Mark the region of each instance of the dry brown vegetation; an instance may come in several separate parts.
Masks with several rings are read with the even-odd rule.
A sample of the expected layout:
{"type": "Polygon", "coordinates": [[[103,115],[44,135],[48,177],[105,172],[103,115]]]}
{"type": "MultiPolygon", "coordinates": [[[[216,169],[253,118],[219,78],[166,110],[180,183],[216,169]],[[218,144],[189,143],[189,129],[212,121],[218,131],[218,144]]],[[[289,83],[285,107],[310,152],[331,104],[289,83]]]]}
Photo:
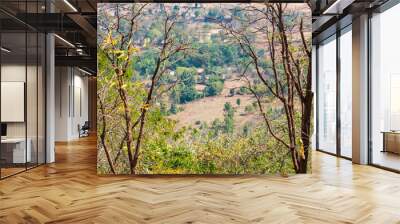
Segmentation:
{"type": "Polygon", "coordinates": [[[260,115],[257,113],[245,113],[245,107],[255,102],[255,98],[251,94],[245,95],[239,95],[229,96],[230,89],[234,88],[236,89],[242,86],[246,86],[246,83],[240,80],[235,79],[225,80],[223,92],[218,96],[208,97],[202,98],[195,101],[190,102],[181,106],[184,110],[174,115],[168,116],[172,119],[176,120],[178,128],[185,126],[189,126],[196,127],[196,121],[206,122],[209,124],[216,119],[223,119],[224,111],[223,112],[224,104],[228,102],[235,107],[235,114],[234,119],[236,127],[241,127],[247,122],[253,122],[255,123],[261,119],[260,115]],[[240,105],[235,104],[238,98],[241,102],[240,105]]]}

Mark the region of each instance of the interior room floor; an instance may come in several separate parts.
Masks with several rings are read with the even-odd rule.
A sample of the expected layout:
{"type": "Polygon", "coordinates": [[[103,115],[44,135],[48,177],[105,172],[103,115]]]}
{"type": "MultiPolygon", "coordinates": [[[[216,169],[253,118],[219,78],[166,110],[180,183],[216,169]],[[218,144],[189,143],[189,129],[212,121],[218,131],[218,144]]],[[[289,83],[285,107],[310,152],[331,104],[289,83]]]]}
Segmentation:
{"type": "Polygon", "coordinates": [[[38,165],[36,164],[29,164],[29,162],[25,168],[25,164],[21,164],[16,167],[4,167],[0,168],[1,170],[0,169],[1,174],[1,178],[4,178],[13,175],[17,174],[26,170],[27,169],[31,169],[36,167],[38,165]]]}
{"type": "Polygon", "coordinates": [[[400,223],[400,175],[369,166],[352,165],[350,161],[317,152],[313,153],[313,174],[287,177],[273,176],[203,177],[199,176],[185,177],[141,177],[119,176],[100,177],[96,175],[96,140],[92,137],[65,144],[58,144],[56,152],[57,163],[40,167],[0,181],[0,223],[173,223],[386,223],[400,223]]]}
{"type": "Polygon", "coordinates": [[[26,169],[24,168],[1,168],[1,175],[2,177],[6,177],[17,173],[22,172],[26,169]]]}
{"type": "Polygon", "coordinates": [[[387,152],[375,151],[373,155],[373,162],[374,164],[386,167],[397,170],[400,170],[400,155],[395,153],[387,152]]]}

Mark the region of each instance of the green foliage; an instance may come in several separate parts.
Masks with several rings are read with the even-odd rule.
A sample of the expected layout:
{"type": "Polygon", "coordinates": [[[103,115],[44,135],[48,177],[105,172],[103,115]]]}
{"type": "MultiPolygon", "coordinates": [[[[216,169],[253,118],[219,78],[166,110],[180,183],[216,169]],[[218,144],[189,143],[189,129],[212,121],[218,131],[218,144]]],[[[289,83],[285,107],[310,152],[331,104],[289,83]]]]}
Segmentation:
{"type": "Polygon", "coordinates": [[[253,105],[251,104],[247,105],[245,107],[245,112],[247,113],[251,113],[255,111],[255,109],[253,105]]]}
{"type": "Polygon", "coordinates": [[[181,91],[180,94],[179,103],[186,103],[194,100],[198,98],[199,96],[197,92],[197,91],[194,86],[181,86],[183,87],[179,90],[181,91]]]}
{"type": "Polygon", "coordinates": [[[226,102],[224,105],[224,132],[232,134],[234,129],[234,112],[235,112],[233,107],[232,106],[229,102],[226,102]]]}
{"type": "MultiPolygon", "coordinates": [[[[224,121],[216,119],[210,126],[206,123],[195,122],[200,127],[189,129],[176,127],[176,122],[167,118],[164,111],[166,106],[161,103],[151,107],[147,116],[142,148],[139,158],[139,163],[136,170],[141,174],[184,174],[188,173],[199,174],[242,174],[293,173],[293,169],[289,154],[287,154],[285,148],[272,138],[263,126],[253,126],[247,123],[240,133],[235,133],[233,118],[235,112],[233,106],[229,103],[224,104],[224,121]]],[[[98,79],[99,89],[106,89],[99,95],[106,97],[107,101],[112,102],[118,98],[118,93],[112,86],[116,84],[113,79],[114,73],[101,51],[98,56],[100,73],[98,79]]],[[[141,81],[133,81],[129,84],[129,92],[132,97],[131,106],[134,108],[142,104],[146,89],[141,81]]],[[[129,167],[126,146],[122,146],[122,155],[116,164],[117,173],[129,173],[129,167]]],[[[100,150],[98,167],[100,173],[109,173],[104,154],[100,150]]],[[[180,69],[183,78],[182,85],[193,85],[193,79],[188,69],[180,69]]],[[[121,139],[122,133],[114,132],[109,134],[111,140],[118,143],[121,139]]],[[[138,75],[131,70],[125,79],[135,80],[138,75]]],[[[171,104],[170,113],[180,111],[175,104],[171,104]]],[[[140,115],[136,112],[132,112],[132,120],[136,119],[140,115]]],[[[116,119],[116,126],[125,124],[120,120],[116,119]]],[[[107,113],[111,116],[115,113],[110,109],[107,113]]],[[[120,150],[116,149],[112,153],[113,157],[120,150]]],[[[98,128],[102,128],[100,122],[98,128]]],[[[116,114],[113,116],[121,116],[116,114]]]]}
{"type": "Polygon", "coordinates": [[[179,103],[181,104],[189,102],[194,100],[200,97],[200,96],[196,89],[195,90],[196,80],[196,69],[194,68],[178,67],[176,71],[177,76],[180,81],[179,83],[174,89],[171,95],[172,99],[175,103],[179,103]]]}
{"type": "Polygon", "coordinates": [[[241,99],[239,97],[236,101],[236,103],[239,107],[241,103],[241,99]]]}
{"type": "MultiPolygon", "coordinates": [[[[106,48],[100,48],[97,55],[98,61],[99,74],[97,78],[98,98],[98,120],[97,124],[98,130],[98,139],[100,139],[103,128],[107,128],[105,141],[109,143],[113,142],[115,144],[108,144],[111,155],[115,158],[117,154],[121,154],[115,162],[115,170],[119,173],[129,173],[129,164],[127,159],[127,149],[124,144],[120,149],[120,142],[123,140],[125,123],[123,117],[124,111],[117,87],[118,83],[116,79],[116,73],[106,55],[108,53],[113,52],[106,48]],[[106,127],[103,122],[103,116],[106,121],[106,127]]],[[[146,94],[146,89],[142,81],[134,81],[139,79],[138,74],[133,70],[133,66],[128,66],[127,70],[122,78],[124,84],[120,87],[126,90],[128,95],[132,96],[127,103],[129,108],[134,108],[129,115],[130,115],[133,120],[138,118],[140,107],[137,105],[142,105],[146,94]]],[[[99,173],[110,173],[110,169],[105,156],[103,146],[98,142],[99,154],[98,160],[99,166],[99,173]]],[[[161,115],[164,105],[160,104],[160,108],[159,112],[161,115]]],[[[123,51],[114,53],[122,55],[127,53],[123,51]]]]}
{"type": "Polygon", "coordinates": [[[194,13],[196,18],[200,16],[200,11],[198,10],[196,10],[195,13],[194,13]]]}
{"type": "Polygon", "coordinates": [[[246,122],[242,129],[242,132],[243,136],[247,137],[248,136],[249,136],[251,129],[250,131],[251,127],[251,124],[247,122],[247,124],[246,122]]]}
{"type": "MultiPolygon", "coordinates": [[[[176,114],[183,108],[179,104],[187,103],[200,98],[220,95],[224,87],[224,80],[228,79],[235,72],[239,71],[238,67],[248,60],[238,44],[227,41],[227,36],[220,33],[212,34],[210,39],[199,41],[200,38],[187,34],[187,24],[178,22],[172,33],[175,42],[186,40],[192,50],[189,54],[177,54],[162,66],[169,70],[158,79],[157,87],[167,84],[173,84],[178,81],[171,91],[148,105],[144,105],[148,90],[148,81],[155,68],[163,35],[163,24],[159,17],[166,15],[164,5],[160,4],[161,12],[153,8],[151,13],[158,16],[139,25],[132,38],[133,42],[138,45],[138,52],[129,57],[127,53],[132,49],[123,49],[115,52],[100,46],[98,53],[98,104],[104,106],[104,111],[98,111],[99,117],[98,127],[100,131],[104,127],[100,119],[104,116],[107,120],[107,136],[106,140],[109,144],[112,158],[115,158],[115,170],[119,173],[129,173],[128,150],[123,140],[125,133],[124,111],[118,91],[115,71],[105,54],[113,54],[119,63],[128,61],[129,65],[123,77],[124,87],[128,94],[128,106],[131,110],[130,116],[132,123],[138,119],[143,108],[147,110],[141,148],[136,173],[141,174],[249,174],[294,173],[290,155],[285,147],[272,137],[262,122],[247,122],[243,125],[235,122],[235,110],[231,103],[225,103],[223,109],[223,117],[212,122],[197,120],[192,127],[182,127],[168,116],[176,114]],[[196,91],[196,84],[205,84],[203,94],[196,91]],[[196,73],[198,69],[202,69],[201,74],[196,73]]],[[[196,5],[194,23],[204,16],[205,23],[204,30],[215,29],[215,22],[226,20],[224,12],[216,8],[211,8],[203,11],[196,5]]],[[[282,108],[269,106],[263,109],[272,120],[273,129],[286,141],[285,124],[282,108]]],[[[263,101],[272,102],[264,84],[254,75],[251,79],[256,93],[263,101]]],[[[104,150],[99,143],[98,169],[100,173],[110,173],[104,150]]],[[[237,106],[244,104],[246,113],[259,112],[257,103],[245,104],[239,98],[235,100],[237,106]]],[[[253,94],[243,85],[237,91],[230,89],[230,96],[253,94]]],[[[260,65],[266,74],[271,74],[271,62],[267,60],[260,60],[260,65]]],[[[232,16],[244,19],[246,14],[239,6],[232,10],[232,16]]],[[[266,58],[266,50],[257,48],[256,54],[260,58],[266,58]]],[[[179,6],[175,4],[173,14],[183,13],[179,6]]],[[[255,34],[248,34],[249,42],[255,42],[256,38],[255,34]]],[[[296,112],[296,128],[301,121],[300,114],[296,112]]],[[[122,20],[121,32],[127,32],[127,27],[122,20]]],[[[134,138],[138,135],[138,127],[132,129],[134,138]]],[[[284,68],[278,65],[277,70],[281,73],[284,68]]],[[[119,41],[111,36],[111,43],[119,41]]],[[[307,61],[302,60],[300,65],[306,65],[307,61]]],[[[295,135],[300,137],[299,129],[295,135]]]]}
{"type": "Polygon", "coordinates": [[[217,8],[210,8],[207,13],[207,16],[205,18],[205,22],[211,22],[217,20],[223,20],[224,18],[224,16],[222,12],[217,8]]]}
{"type": "Polygon", "coordinates": [[[217,118],[217,119],[214,120],[211,125],[210,130],[208,133],[209,136],[213,136],[215,137],[219,135],[221,131],[222,132],[224,128],[224,123],[217,118]]]}
{"type": "MultiPolygon", "coordinates": [[[[225,43],[223,41],[219,35],[214,36],[213,41],[204,43],[193,43],[192,46],[196,51],[192,54],[186,55],[184,59],[179,61],[173,65],[173,68],[182,67],[189,67],[204,68],[213,70],[217,67],[233,66],[238,64],[240,59],[242,55],[240,49],[240,47],[233,45],[225,43]]],[[[208,72],[208,76],[212,74],[212,72],[208,72]]]]}
{"type": "Polygon", "coordinates": [[[219,77],[215,75],[209,78],[206,83],[206,87],[204,90],[204,95],[207,96],[214,96],[218,95],[222,92],[224,85],[224,81],[219,77]]]}
{"type": "Polygon", "coordinates": [[[188,68],[184,67],[178,67],[176,70],[177,75],[178,77],[185,86],[194,86],[196,83],[196,69],[193,67],[188,68]]]}
{"type": "Polygon", "coordinates": [[[153,41],[158,43],[161,41],[163,34],[163,26],[161,22],[159,21],[154,21],[150,26],[148,30],[148,32],[146,32],[145,37],[146,38],[151,42],[153,42],[153,41]]]}
{"type": "Polygon", "coordinates": [[[239,7],[234,7],[232,15],[235,17],[240,18],[238,19],[242,19],[244,16],[243,9],[239,7]]]}
{"type": "Polygon", "coordinates": [[[159,101],[160,107],[160,112],[164,115],[168,115],[169,113],[169,109],[167,109],[167,105],[166,103],[161,101],[160,103],[159,101]]]}
{"type": "Polygon", "coordinates": [[[176,134],[172,131],[175,124],[175,122],[161,119],[157,121],[165,125],[165,129],[162,133],[157,130],[153,131],[152,137],[146,138],[143,151],[140,157],[140,161],[138,173],[149,174],[183,174],[187,173],[200,174],[244,174],[293,173],[292,165],[289,154],[284,153],[283,147],[268,135],[263,127],[256,128],[245,135],[238,135],[220,134],[215,136],[207,134],[210,130],[205,129],[201,131],[198,129],[192,129],[189,141],[188,137],[188,129],[180,129],[176,134]]]}
{"type": "Polygon", "coordinates": [[[249,89],[243,86],[242,85],[239,89],[238,93],[242,95],[249,94],[251,93],[249,89]]]}
{"type": "Polygon", "coordinates": [[[234,112],[234,108],[232,107],[231,103],[227,102],[224,104],[224,113],[229,116],[233,116],[234,112]]]}
{"type": "Polygon", "coordinates": [[[178,111],[177,107],[175,103],[172,103],[170,108],[169,111],[171,114],[176,114],[178,111]]]}
{"type": "Polygon", "coordinates": [[[141,55],[134,58],[133,61],[135,70],[137,71],[139,75],[145,78],[150,76],[154,70],[156,65],[156,59],[157,55],[155,51],[153,50],[145,50],[141,55]]]}

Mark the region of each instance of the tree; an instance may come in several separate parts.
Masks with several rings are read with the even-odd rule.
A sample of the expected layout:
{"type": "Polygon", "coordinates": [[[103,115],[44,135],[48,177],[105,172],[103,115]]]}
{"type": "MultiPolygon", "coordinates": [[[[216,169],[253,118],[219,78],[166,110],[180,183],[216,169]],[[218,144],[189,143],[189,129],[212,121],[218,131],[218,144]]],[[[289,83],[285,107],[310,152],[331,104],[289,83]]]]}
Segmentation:
{"type": "MultiPolygon", "coordinates": [[[[120,100],[115,100],[115,108],[119,107],[123,110],[122,114],[125,124],[123,137],[119,145],[123,147],[125,140],[127,147],[131,170],[132,170],[133,152],[132,153],[133,133],[132,129],[139,123],[132,121],[132,115],[133,115],[128,97],[128,90],[127,88],[132,75],[131,64],[134,55],[137,51],[137,48],[130,42],[136,20],[142,13],[145,5],[136,5],[131,8],[133,14],[129,15],[121,13],[119,4],[114,8],[110,8],[109,10],[115,11],[116,15],[115,19],[109,21],[107,33],[104,33],[102,37],[102,42],[99,48],[99,53],[100,62],[104,63],[99,65],[104,66],[103,71],[108,71],[103,77],[99,77],[100,80],[104,78],[104,81],[110,80],[111,84],[112,85],[116,86],[118,98],[120,100]],[[126,27],[122,28],[123,24],[128,26],[132,31],[127,35],[123,35],[123,29],[130,29],[126,27]],[[119,38],[114,39],[115,36],[119,36],[119,38]],[[112,32],[112,30],[116,30],[118,32],[112,32]]],[[[100,106],[99,115],[101,122],[99,126],[100,143],[104,150],[112,173],[116,173],[114,165],[114,161],[111,157],[111,150],[112,144],[108,144],[110,137],[108,136],[110,126],[108,116],[106,109],[106,98],[108,97],[107,92],[99,92],[104,93],[98,96],[98,102],[100,106]]],[[[102,87],[106,89],[106,86],[102,87]]]]}
{"type": "Polygon", "coordinates": [[[200,16],[200,11],[199,10],[195,10],[194,14],[196,19],[197,18],[200,16]]]}
{"type": "Polygon", "coordinates": [[[243,125],[243,129],[242,132],[243,130],[243,135],[247,137],[250,133],[250,129],[251,127],[250,123],[246,122],[244,126],[243,125]]]}
{"type": "MultiPolygon", "coordinates": [[[[115,174],[115,169],[113,161],[110,151],[110,145],[116,145],[120,146],[118,152],[115,157],[122,156],[121,150],[126,147],[128,157],[130,174],[134,174],[137,164],[146,123],[148,121],[147,116],[151,108],[157,97],[173,88],[177,82],[162,84],[158,81],[169,71],[172,60],[177,61],[184,57],[185,51],[189,50],[189,44],[181,41],[174,38],[175,26],[180,17],[167,11],[159,18],[162,25],[162,33],[161,42],[152,42],[154,49],[158,49],[155,59],[155,65],[149,75],[150,81],[144,85],[140,82],[132,82],[135,72],[132,68],[132,64],[134,57],[138,54],[138,49],[134,42],[136,30],[141,26],[141,17],[147,4],[110,4],[106,12],[100,8],[100,15],[107,16],[108,25],[104,26],[107,32],[100,32],[100,36],[101,42],[99,48],[99,54],[107,75],[101,78],[117,88],[117,97],[108,95],[107,91],[98,96],[100,108],[99,115],[101,121],[99,134],[101,146],[105,151],[111,171],[115,174]],[[118,115],[123,117],[123,123],[117,125],[113,128],[119,131],[117,134],[121,143],[117,144],[108,144],[115,135],[108,130],[111,115],[107,113],[105,106],[107,106],[106,98],[116,99],[112,106],[118,115]],[[133,93],[137,89],[142,91],[133,93]],[[111,13],[107,15],[107,11],[111,13]]],[[[106,84],[102,87],[106,88],[106,84]]]]}
{"type": "Polygon", "coordinates": [[[224,123],[217,118],[218,119],[213,120],[213,121],[210,128],[211,133],[213,137],[217,137],[222,130],[223,132],[224,127],[224,123]]]}
{"type": "Polygon", "coordinates": [[[232,87],[229,91],[229,96],[234,96],[235,94],[235,89],[233,88],[232,87]]]}
{"type": "Polygon", "coordinates": [[[226,65],[228,64],[229,65],[233,63],[235,58],[238,57],[234,54],[236,54],[234,46],[225,44],[221,44],[219,47],[219,51],[221,52],[222,56],[223,60],[224,59],[223,63],[226,65]]]}
{"type": "Polygon", "coordinates": [[[224,132],[232,134],[234,129],[234,109],[230,103],[228,102],[227,101],[224,105],[224,132]]]}
{"type": "Polygon", "coordinates": [[[250,113],[254,112],[254,108],[252,104],[248,104],[250,105],[245,106],[245,111],[246,113],[250,113]]]}
{"type": "Polygon", "coordinates": [[[145,37],[150,39],[150,41],[155,41],[160,42],[162,39],[163,34],[162,31],[162,23],[158,22],[160,21],[156,21],[151,24],[151,25],[148,32],[145,35],[145,37]]]}
{"type": "Polygon", "coordinates": [[[174,5],[173,8],[173,13],[176,14],[178,13],[180,9],[179,5],[174,5]]]}
{"type": "Polygon", "coordinates": [[[180,90],[180,94],[179,103],[183,104],[186,103],[190,102],[198,98],[199,97],[199,93],[198,95],[197,91],[194,86],[182,86],[180,90]]]}
{"type": "Polygon", "coordinates": [[[151,50],[146,50],[141,55],[134,58],[135,59],[132,59],[136,61],[134,65],[136,71],[138,71],[140,76],[141,76],[144,78],[150,76],[156,65],[156,62],[157,52],[155,52],[151,50]]]}
{"type": "Polygon", "coordinates": [[[242,19],[244,16],[243,9],[240,7],[238,6],[234,8],[233,11],[232,16],[237,17],[235,18],[242,19]]]}
{"type": "Polygon", "coordinates": [[[206,83],[206,88],[205,86],[204,92],[206,96],[214,96],[218,95],[222,92],[224,85],[224,84],[223,80],[219,77],[215,75],[214,75],[210,77],[209,78],[206,83]]]}
{"type": "Polygon", "coordinates": [[[196,77],[195,77],[197,73],[195,68],[191,67],[191,68],[182,67],[178,67],[176,70],[177,75],[180,79],[182,84],[183,84],[186,86],[194,86],[196,83],[196,77]]]}
{"type": "Polygon", "coordinates": [[[229,115],[233,115],[234,111],[233,107],[232,107],[231,103],[227,102],[224,104],[224,112],[228,114],[229,115]]]}
{"type": "Polygon", "coordinates": [[[171,114],[176,114],[178,111],[177,107],[175,103],[172,103],[170,108],[169,111],[171,114]]]}
{"type": "Polygon", "coordinates": [[[207,13],[207,16],[205,18],[206,22],[210,20],[211,21],[219,20],[219,21],[224,19],[224,15],[223,14],[219,9],[215,7],[216,8],[210,8],[207,13]]]}
{"type": "Polygon", "coordinates": [[[194,100],[198,98],[200,96],[199,95],[195,87],[196,83],[196,75],[197,73],[195,68],[178,67],[176,71],[177,75],[181,81],[174,90],[180,92],[178,93],[173,93],[179,95],[179,103],[186,103],[194,100]]]}
{"type": "Polygon", "coordinates": [[[282,3],[265,3],[262,7],[250,6],[246,8],[247,16],[245,20],[236,21],[239,26],[230,24],[221,23],[221,26],[241,48],[248,58],[248,61],[243,70],[243,77],[247,80],[248,86],[248,90],[253,94],[257,101],[257,105],[269,132],[276,140],[287,148],[291,154],[293,166],[296,173],[306,173],[309,156],[313,102],[313,93],[311,87],[312,80],[311,71],[311,52],[310,39],[305,36],[310,33],[309,25],[305,31],[303,19],[306,14],[294,11],[282,3]],[[286,120],[286,126],[276,127],[274,121],[265,110],[265,94],[257,90],[248,77],[249,68],[253,68],[258,79],[270,94],[279,102],[286,120]],[[268,58],[271,62],[271,66],[267,69],[262,66],[264,58],[255,50],[259,47],[254,46],[254,35],[258,33],[266,36],[266,40],[265,44],[268,54],[268,58]],[[299,125],[297,121],[298,116],[301,121],[299,125]],[[284,133],[278,131],[284,128],[284,133]]]}
{"type": "Polygon", "coordinates": [[[236,101],[236,103],[239,107],[241,103],[241,102],[240,98],[239,97],[236,101]]]}
{"type": "Polygon", "coordinates": [[[239,91],[239,94],[243,95],[252,93],[248,90],[248,88],[244,86],[243,87],[242,85],[239,89],[238,93],[239,91]]]}

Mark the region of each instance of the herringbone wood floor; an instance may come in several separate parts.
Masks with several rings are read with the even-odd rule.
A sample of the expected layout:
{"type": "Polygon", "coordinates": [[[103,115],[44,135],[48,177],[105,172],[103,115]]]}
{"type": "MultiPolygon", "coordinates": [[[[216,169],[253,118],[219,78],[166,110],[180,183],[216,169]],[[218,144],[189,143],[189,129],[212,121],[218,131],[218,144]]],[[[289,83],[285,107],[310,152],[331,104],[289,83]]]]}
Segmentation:
{"type": "Polygon", "coordinates": [[[0,223],[179,223],[374,223],[400,223],[400,175],[366,166],[353,165],[348,161],[320,153],[313,153],[313,173],[309,175],[300,175],[287,178],[275,176],[255,177],[139,177],[100,177],[96,175],[96,146],[94,138],[87,138],[81,141],[57,145],[57,163],[40,167],[22,174],[0,181],[0,223]]]}

